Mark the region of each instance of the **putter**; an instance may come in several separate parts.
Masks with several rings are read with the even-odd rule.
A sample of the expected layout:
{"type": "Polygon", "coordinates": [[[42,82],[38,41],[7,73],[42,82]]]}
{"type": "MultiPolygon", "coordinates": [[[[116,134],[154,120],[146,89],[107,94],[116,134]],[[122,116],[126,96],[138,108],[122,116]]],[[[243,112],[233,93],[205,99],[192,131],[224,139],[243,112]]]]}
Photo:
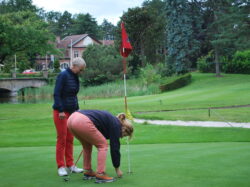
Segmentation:
{"type": "MultiPolygon", "coordinates": [[[[68,182],[70,180],[70,176],[72,172],[72,171],[71,169],[68,175],[63,177],[64,182],[68,182]]],[[[75,166],[76,166],[83,152],[83,149],[78,157],[77,161],[75,162],[75,166]]]]}

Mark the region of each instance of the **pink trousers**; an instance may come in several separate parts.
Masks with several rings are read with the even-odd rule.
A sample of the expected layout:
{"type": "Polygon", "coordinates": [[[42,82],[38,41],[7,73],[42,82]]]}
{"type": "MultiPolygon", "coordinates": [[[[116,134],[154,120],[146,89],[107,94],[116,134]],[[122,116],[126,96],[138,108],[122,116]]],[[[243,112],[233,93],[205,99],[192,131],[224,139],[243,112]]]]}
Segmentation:
{"type": "Polygon", "coordinates": [[[92,148],[93,144],[97,149],[98,151],[97,166],[97,173],[101,173],[105,172],[106,168],[106,158],[108,148],[108,144],[106,139],[99,131],[88,117],[78,112],[74,112],[69,118],[67,123],[68,127],[71,132],[81,143],[83,147],[84,151],[84,162],[83,166],[85,170],[89,170],[92,169],[91,162],[92,148]]]}

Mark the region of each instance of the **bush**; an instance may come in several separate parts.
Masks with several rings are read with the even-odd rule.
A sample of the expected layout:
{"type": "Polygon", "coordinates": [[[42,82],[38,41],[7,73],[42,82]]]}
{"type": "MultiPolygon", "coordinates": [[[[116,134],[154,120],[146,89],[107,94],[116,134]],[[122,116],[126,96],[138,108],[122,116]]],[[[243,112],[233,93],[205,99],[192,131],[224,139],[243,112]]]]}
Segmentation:
{"type": "Polygon", "coordinates": [[[59,59],[55,59],[54,64],[54,73],[58,73],[61,72],[60,67],[59,59]]]}
{"type": "Polygon", "coordinates": [[[237,51],[234,55],[231,61],[228,61],[228,62],[224,64],[223,68],[226,73],[233,73],[246,74],[250,74],[250,50],[246,50],[244,51],[237,51]]]}
{"type": "Polygon", "coordinates": [[[214,57],[212,50],[211,52],[207,53],[209,54],[198,59],[197,63],[197,67],[200,72],[205,73],[215,73],[214,57]]]}
{"type": "Polygon", "coordinates": [[[181,76],[173,77],[167,80],[167,82],[161,85],[160,84],[160,89],[162,92],[167,91],[173,90],[176,89],[183,87],[187,85],[191,82],[191,74],[187,73],[189,74],[186,74],[181,76]]]}
{"type": "Polygon", "coordinates": [[[122,58],[119,53],[115,48],[114,46],[92,45],[93,46],[89,46],[83,54],[83,57],[86,62],[87,68],[82,77],[84,86],[100,85],[101,84],[115,80],[123,77],[121,76],[123,69],[122,62],[122,58]]]}
{"type": "Polygon", "coordinates": [[[147,87],[151,84],[155,82],[158,82],[161,78],[161,76],[158,71],[159,71],[160,68],[156,68],[158,67],[158,65],[155,69],[153,65],[149,64],[148,63],[145,67],[140,69],[140,77],[142,78],[143,82],[147,87]]]}

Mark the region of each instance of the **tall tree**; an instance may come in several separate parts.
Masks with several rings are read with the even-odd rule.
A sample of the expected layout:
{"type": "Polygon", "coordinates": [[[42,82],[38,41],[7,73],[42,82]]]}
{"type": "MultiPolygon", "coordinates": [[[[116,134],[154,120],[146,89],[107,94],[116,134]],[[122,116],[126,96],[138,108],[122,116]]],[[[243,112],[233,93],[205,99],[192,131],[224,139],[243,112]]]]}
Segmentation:
{"type": "Polygon", "coordinates": [[[207,38],[208,36],[214,51],[215,60],[214,58],[215,64],[216,76],[220,76],[221,71],[220,70],[220,66],[219,57],[224,54],[225,49],[230,46],[227,45],[228,41],[222,34],[223,30],[227,24],[224,19],[224,15],[228,13],[231,5],[229,0],[222,0],[218,1],[214,0],[207,0],[205,3],[205,7],[207,8],[211,15],[211,22],[208,26],[207,38]]]}
{"type": "Polygon", "coordinates": [[[35,13],[29,12],[18,12],[16,13],[7,13],[0,16],[0,42],[1,46],[0,51],[0,63],[3,63],[7,57],[12,56],[16,53],[23,53],[30,57],[36,55],[34,54],[39,54],[43,55],[47,52],[56,52],[53,45],[48,41],[54,41],[54,35],[50,33],[47,29],[47,24],[38,17],[35,13]]]}
{"type": "Polygon", "coordinates": [[[222,0],[218,1],[214,0],[206,0],[204,3],[204,8],[203,8],[206,13],[207,17],[210,17],[207,26],[206,38],[207,37],[210,43],[214,53],[214,60],[215,64],[216,76],[220,76],[220,63],[223,57],[227,57],[227,59],[232,58],[232,55],[238,50],[242,50],[250,48],[250,32],[249,34],[250,26],[249,16],[250,8],[250,2],[247,0],[222,0]]]}
{"type": "Polygon", "coordinates": [[[60,12],[51,11],[46,13],[45,14],[45,20],[48,24],[48,29],[53,33],[58,36],[60,36],[62,34],[58,24],[60,19],[62,15],[60,12]]]}
{"type": "Polygon", "coordinates": [[[73,22],[72,29],[72,33],[75,34],[85,34],[85,33],[90,35],[98,39],[100,39],[100,35],[98,25],[95,19],[91,15],[87,13],[88,14],[77,14],[73,22]]]}
{"type": "MultiPolygon", "coordinates": [[[[132,58],[129,63],[132,67],[132,71],[135,72],[139,66],[145,66],[147,62],[153,64],[158,63],[164,61],[165,52],[166,44],[165,40],[166,30],[166,23],[165,2],[161,0],[153,0],[151,1],[145,1],[142,5],[142,7],[137,7],[129,9],[124,13],[122,17],[122,21],[124,21],[129,37],[131,43],[133,47],[132,58]]],[[[120,34],[120,23],[118,23],[118,30],[116,38],[119,44],[120,34]]]]}
{"type": "Polygon", "coordinates": [[[2,0],[4,1],[0,2],[0,14],[15,12],[22,11],[26,11],[37,12],[38,10],[38,8],[34,5],[32,4],[32,0],[2,0]]]}
{"type": "Polygon", "coordinates": [[[116,29],[116,27],[110,22],[107,21],[109,20],[104,19],[101,25],[100,24],[101,35],[102,35],[101,37],[106,40],[114,40],[116,29]]]}
{"type": "Polygon", "coordinates": [[[59,36],[64,37],[65,37],[72,34],[72,29],[73,21],[72,14],[67,11],[64,11],[64,12],[60,17],[58,20],[58,31],[59,36]]]}
{"type": "MultiPolygon", "coordinates": [[[[194,16],[198,15],[192,15],[192,6],[188,0],[166,0],[167,18],[167,32],[168,54],[167,63],[169,68],[174,72],[178,74],[184,73],[190,70],[192,62],[191,61],[192,57],[199,51],[200,47],[200,43],[195,36],[195,31],[193,25],[194,21],[194,16]]],[[[200,19],[195,19],[196,21],[200,19]]]]}

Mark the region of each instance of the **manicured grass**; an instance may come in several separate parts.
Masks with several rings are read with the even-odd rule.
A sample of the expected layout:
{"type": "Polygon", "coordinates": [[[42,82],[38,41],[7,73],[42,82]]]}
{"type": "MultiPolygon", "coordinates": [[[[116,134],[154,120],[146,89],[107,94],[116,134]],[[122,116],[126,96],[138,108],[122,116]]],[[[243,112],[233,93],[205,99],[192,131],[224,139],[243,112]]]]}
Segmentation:
{"type": "MultiPolygon", "coordinates": [[[[126,147],[122,145],[122,157],[121,168],[124,173],[124,177],[113,183],[107,184],[104,186],[158,186],[163,187],[167,186],[176,187],[192,187],[196,186],[209,187],[245,187],[249,186],[250,180],[249,176],[250,174],[250,158],[250,143],[181,143],[179,144],[165,144],[143,145],[134,145],[130,146],[131,154],[131,163],[133,174],[129,175],[126,172],[128,171],[126,147]]],[[[40,186],[97,186],[91,181],[82,181],[82,174],[72,174],[71,179],[68,183],[63,182],[62,178],[57,176],[55,160],[55,147],[22,147],[18,148],[1,148],[0,160],[1,166],[0,174],[1,178],[1,186],[39,187],[40,186]]],[[[112,166],[110,157],[108,154],[107,167],[107,172],[112,176],[116,176],[112,166]]],[[[79,154],[82,147],[78,146],[75,149],[75,159],[79,154]]],[[[93,167],[95,170],[96,164],[96,151],[94,151],[93,160],[93,167]]],[[[78,167],[82,165],[82,161],[79,161],[78,167]]]]}
{"type": "MultiPolygon", "coordinates": [[[[135,134],[131,143],[132,175],[127,175],[127,163],[126,146],[123,145],[121,150],[123,158],[121,167],[125,174],[123,178],[107,186],[150,186],[193,187],[198,186],[211,187],[242,187],[249,186],[250,164],[250,129],[236,128],[213,128],[166,126],[158,126],[143,124],[135,124],[135,134]]],[[[77,186],[81,185],[96,186],[92,181],[83,181],[80,174],[73,174],[68,184],[56,175],[55,152],[56,133],[52,118],[52,102],[39,104],[0,104],[0,162],[1,168],[0,172],[1,180],[0,186],[77,186]]],[[[250,75],[226,75],[222,78],[217,78],[210,74],[194,73],[191,84],[183,88],[173,91],[155,95],[128,97],[129,109],[136,117],[152,119],[185,120],[204,120],[223,121],[250,122],[249,108],[240,108],[217,110],[212,111],[210,119],[206,110],[189,110],[169,112],[142,113],[140,114],[135,112],[142,111],[194,108],[250,104],[249,86],[250,75]]],[[[82,100],[83,95],[79,94],[81,109],[96,109],[107,110],[115,114],[124,111],[123,98],[101,99],[94,99],[82,100]]],[[[111,175],[116,175],[108,155],[107,172],[111,175]]],[[[75,158],[80,154],[81,147],[75,139],[75,158]]],[[[96,166],[95,159],[93,159],[93,166],[96,166]]],[[[95,150],[93,158],[97,158],[95,150]]],[[[81,166],[81,160],[77,166],[81,166]]]]}
{"type": "MultiPolygon", "coordinates": [[[[185,120],[206,120],[223,121],[220,117],[215,114],[209,119],[206,110],[183,111],[164,113],[159,112],[154,114],[136,114],[136,112],[143,111],[152,111],[167,110],[193,108],[204,108],[225,106],[250,104],[250,89],[249,85],[250,79],[250,75],[241,75],[227,74],[220,78],[214,77],[214,74],[210,74],[192,73],[192,83],[186,87],[160,94],[143,96],[128,97],[128,103],[130,111],[136,116],[148,118],[148,116],[158,119],[185,120]]],[[[107,110],[115,114],[124,111],[124,100],[122,97],[118,98],[94,99],[82,99],[83,96],[80,92],[79,97],[80,109],[96,109],[107,110]]],[[[27,116],[29,117],[34,115],[38,118],[44,114],[51,115],[51,106],[52,101],[47,104],[46,103],[37,105],[38,107],[26,104],[15,106],[7,104],[1,104],[1,107],[5,109],[0,111],[0,118],[7,118],[12,114],[11,118],[15,118],[15,113],[21,112],[23,114],[22,110],[34,107],[34,111],[31,112],[27,109],[27,116]]],[[[250,122],[250,115],[246,115],[249,113],[249,108],[234,108],[236,109],[216,110],[215,112],[222,115],[226,121],[245,122],[250,122]]],[[[128,92],[128,96],[130,96],[130,92],[128,92]]],[[[93,94],[95,91],[93,88],[93,94]]],[[[80,91],[84,93],[84,90],[80,91]]]]}
{"type": "MultiPolygon", "coordinates": [[[[215,128],[193,127],[165,126],[159,126],[138,124],[134,124],[135,129],[134,138],[131,144],[159,144],[181,142],[250,142],[250,129],[236,128],[215,128]]],[[[55,145],[56,136],[54,124],[51,115],[45,114],[45,111],[39,115],[32,115],[29,119],[26,115],[32,114],[32,110],[27,108],[23,112],[24,116],[13,116],[13,119],[4,120],[0,120],[0,147],[14,147],[37,146],[46,146],[55,145]],[[27,113],[27,111],[31,111],[27,113]]],[[[76,145],[79,145],[78,141],[74,141],[76,145]]],[[[124,139],[121,143],[125,143],[124,139]]],[[[33,107],[30,108],[34,109],[33,107]]]]}
{"type": "MultiPolygon", "coordinates": [[[[56,137],[55,129],[50,108],[50,104],[25,104],[21,105],[5,105],[5,110],[0,110],[1,117],[4,116],[0,121],[0,147],[14,147],[37,146],[48,146],[55,145],[56,137]]],[[[234,128],[214,128],[192,127],[164,126],[145,125],[141,124],[135,124],[135,132],[134,137],[131,143],[134,144],[161,144],[177,142],[246,142],[250,142],[250,129],[234,128]]],[[[76,139],[75,144],[79,146],[79,142],[76,139]]],[[[125,143],[123,139],[122,143],[125,143]]]]}
{"type": "Polygon", "coordinates": [[[250,120],[249,113],[250,115],[250,107],[245,107],[247,108],[239,108],[219,109],[211,109],[210,112],[210,117],[209,115],[209,111],[208,109],[196,110],[184,110],[176,111],[160,112],[140,113],[134,113],[134,117],[143,119],[147,119],[168,120],[173,120],[194,121],[214,121],[235,122],[249,122],[250,120]]]}

